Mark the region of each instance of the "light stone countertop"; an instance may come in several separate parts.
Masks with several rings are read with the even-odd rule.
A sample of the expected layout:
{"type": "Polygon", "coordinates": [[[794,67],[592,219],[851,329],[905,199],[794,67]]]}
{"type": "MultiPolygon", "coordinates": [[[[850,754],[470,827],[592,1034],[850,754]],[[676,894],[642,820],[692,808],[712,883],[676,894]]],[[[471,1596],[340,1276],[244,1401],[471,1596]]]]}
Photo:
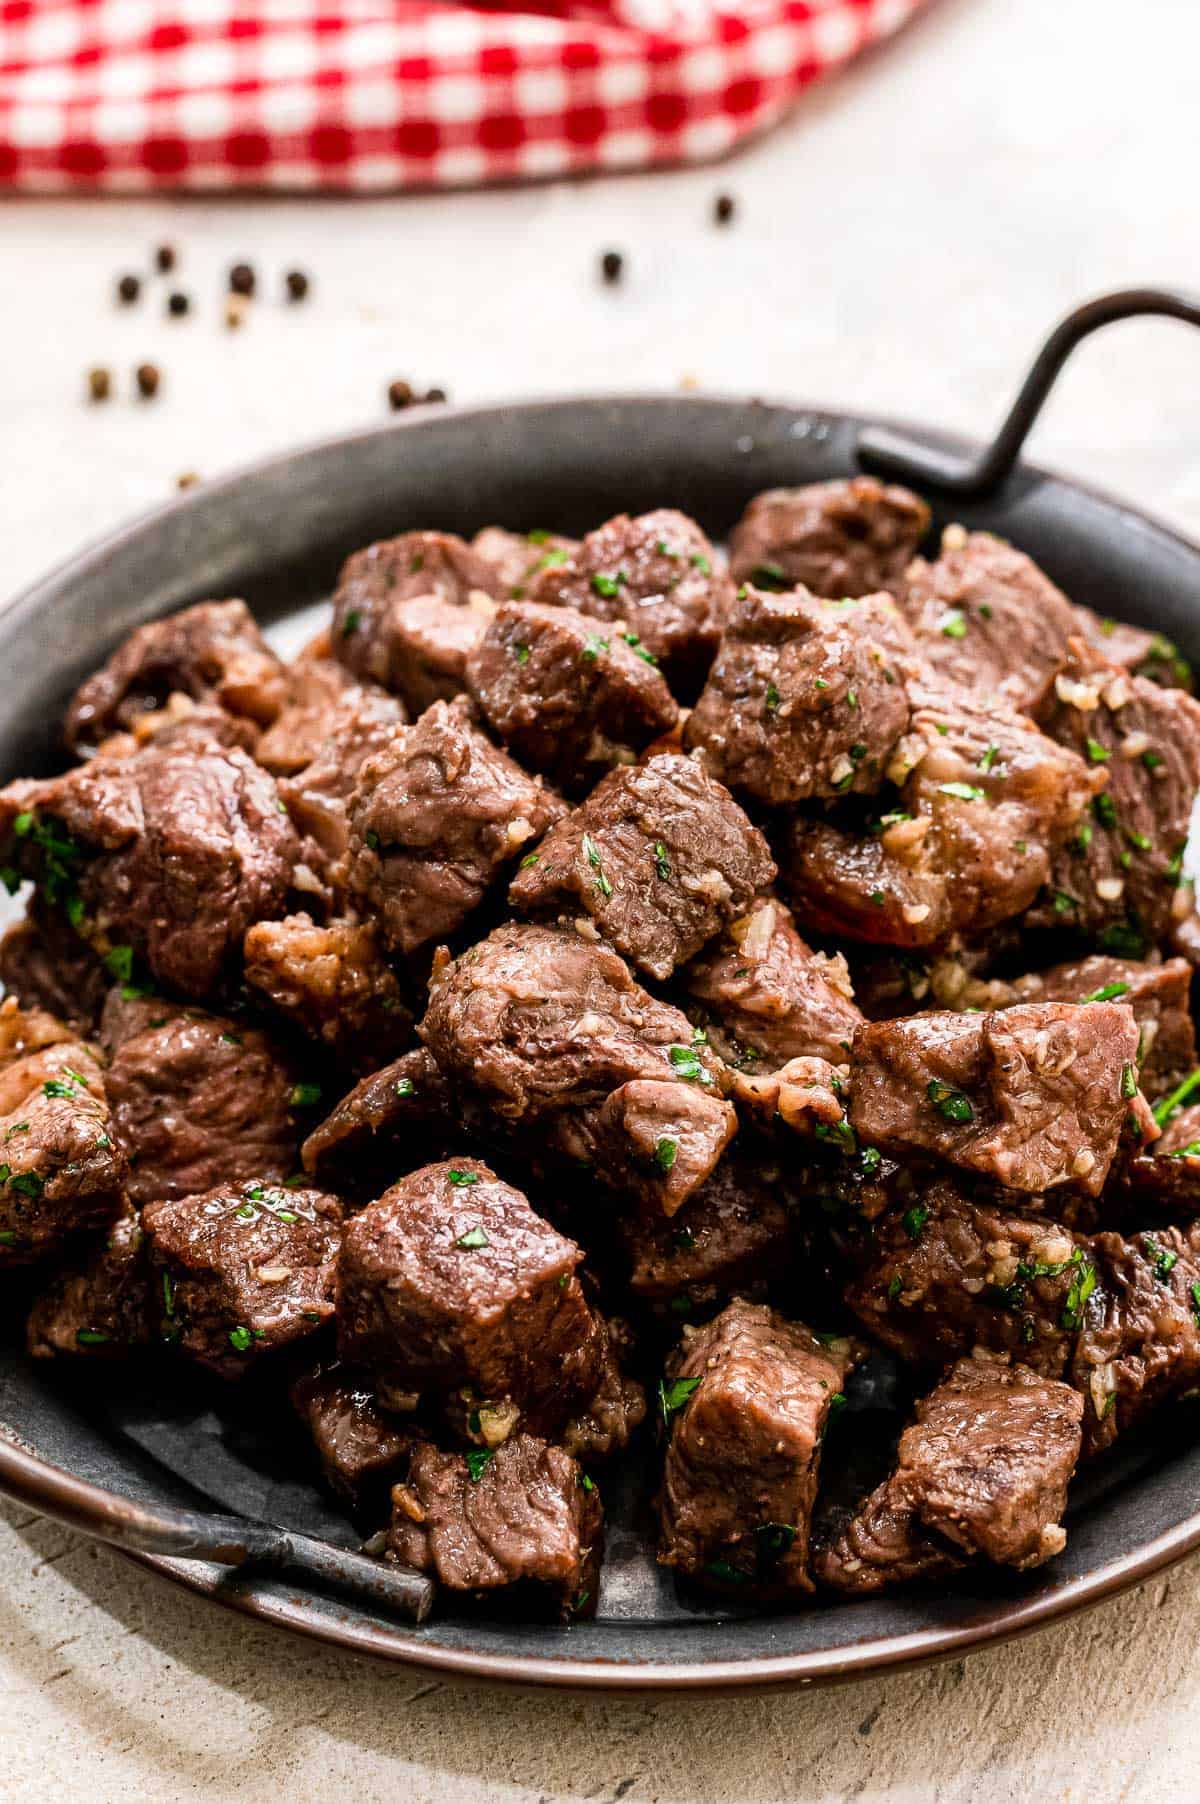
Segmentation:
{"type": "MultiPolygon", "coordinates": [[[[475,195],[376,200],[0,203],[0,587],[13,592],[90,538],[169,495],[180,472],[218,473],[275,450],[384,417],[383,389],[393,376],[449,389],[454,400],[695,385],[925,418],[982,435],[997,419],[1042,332],[1074,301],[1109,287],[1157,281],[1200,290],[1196,197],[1200,12],[1190,0],[939,0],[902,39],[806,100],[786,127],[723,168],[475,195]],[[169,324],[155,304],[119,314],[108,303],[112,280],[165,237],[179,244],[194,316],[169,324]],[[220,325],[221,271],[244,255],[277,287],[288,265],[312,272],[314,298],[297,310],[264,301],[240,334],[220,325]],[[81,404],[84,368],[101,361],[118,371],[120,396],[103,409],[81,404]],[[165,388],[152,406],[127,399],[130,367],[147,357],[162,365],[165,388]],[[610,245],[627,253],[629,277],[617,290],[598,285],[596,257],[610,245]],[[740,199],[738,223],[721,233],[709,224],[712,197],[725,187],[740,199]]],[[[354,1661],[221,1613],[19,1507],[0,1509],[0,1797],[112,1800],[335,1798],[433,1800],[914,1800],[1192,1803],[1200,1748],[1200,1674],[1193,1670],[1200,1568],[1193,1560],[1135,1594],[1031,1639],[937,1670],[816,1693],[696,1704],[606,1702],[473,1691],[354,1661]]],[[[1200,338],[1157,321],[1119,327],[1078,354],[1034,440],[1033,455],[1135,499],[1200,536],[1200,338]]]]}

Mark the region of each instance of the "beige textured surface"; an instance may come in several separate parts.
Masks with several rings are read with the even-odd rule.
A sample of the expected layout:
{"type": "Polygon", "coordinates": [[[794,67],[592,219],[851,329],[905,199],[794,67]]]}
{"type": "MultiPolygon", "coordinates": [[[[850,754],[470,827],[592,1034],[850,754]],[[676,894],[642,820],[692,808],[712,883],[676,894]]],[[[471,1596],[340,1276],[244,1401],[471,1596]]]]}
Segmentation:
{"type": "MultiPolygon", "coordinates": [[[[788,127],[726,169],[505,194],[349,204],[22,204],[0,209],[0,511],[3,589],[14,589],[98,532],[169,494],[179,471],[219,472],[266,451],[378,418],[391,376],[447,385],[456,398],[674,385],[687,374],[703,385],[908,413],[983,432],[1000,411],[1035,340],[1072,300],[1109,286],[1160,278],[1200,289],[1195,189],[1200,15],[1192,0],[943,0],[903,41],[811,100],[788,127]],[[165,235],[182,245],[196,317],[168,325],[155,307],[117,316],[106,304],[111,279],[165,235]],[[313,304],[291,313],[266,305],[238,336],[218,324],[220,270],[244,254],[272,276],[298,262],[315,274],[313,304]],[[130,365],[149,355],[164,366],[162,400],[88,411],[78,401],[85,365],[111,361],[124,389],[130,365]],[[629,283],[613,292],[596,285],[595,258],[610,243],[629,253],[629,283]],[[739,225],[720,235],[707,222],[712,195],[725,186],[741,198],[739,225]]],[[[702,1705],[612,1704],[467,1692],[343,1659],[211,1610],[72,1535],[12,1508],[0,1520],[0,1796],[27,1799],[336,1798],[428,1800],[935,1800],[1183,1801],[1197,1797],[1198,1681],[1192,1671],[1200,1570],[1194,1563],[1137,1595],[1033,1639],[939,1671],[808,1695],[702,1705]]],[[[1200,530],[1200,339],[1162,324],[1125,326],[1081,355],[1037,437],[1036,453],[1200,530]]]]}

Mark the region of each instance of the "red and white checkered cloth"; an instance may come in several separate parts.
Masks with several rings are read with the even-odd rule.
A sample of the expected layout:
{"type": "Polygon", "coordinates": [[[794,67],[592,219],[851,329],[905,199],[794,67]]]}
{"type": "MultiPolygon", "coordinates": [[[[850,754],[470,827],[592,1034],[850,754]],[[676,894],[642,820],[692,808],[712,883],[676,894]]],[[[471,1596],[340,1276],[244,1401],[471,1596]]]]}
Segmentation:
{"type": "Polygon", "coordinates": [[[26,191],[268,188],[361,190],[457,185],[712,158],[778,119],[802,88],[902,25],[924,0],[536,0],[518,10],[486,2],[472,6],[413,0],[0,0],[0,188],[26,191]]]}

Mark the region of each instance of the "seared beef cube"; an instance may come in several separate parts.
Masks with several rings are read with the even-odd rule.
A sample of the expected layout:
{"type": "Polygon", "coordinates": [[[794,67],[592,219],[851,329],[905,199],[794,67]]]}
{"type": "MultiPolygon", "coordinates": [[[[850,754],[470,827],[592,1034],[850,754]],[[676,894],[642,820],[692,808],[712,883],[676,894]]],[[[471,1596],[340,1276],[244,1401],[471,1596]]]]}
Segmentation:
{"type": "Polygon", "coordinates": [[[600,1320],[601,1368],[596,1390],[582,1411],[570,1419],[557,1435],[557,1440],[572,1457],[589,1464],[606,1460],[625,1450],[646,1415],[647,1403],[644,1388],[622,1369],[632,1349],[632,1340],[626,1325],[616,1320],[600,1320]]]}
{"type": "Polygon", "coordinates": [[[341,1358],[372,1371],[391,1393],[470,1393],[470,1406],[515,1404],[528,1428],[550,1432],[593,1396],[602,1372],[601,1333],[575,1274],[581,1250],[534,1213],[525,1197],[476,1160],[464,1159],[414,1171],[347,1223],[338,1273],[338,1345],[341,1358]]]}
{"type": "Polygon", "coordinates": [[[491,568],[493,575],[491,590],[498,597],[515,600],[522,600],[539,570],[563,559],[578,549],[578,541],[541,530],[520,534],[493,525],[478,532],[471,542],[471,550],[491,568]]]}
{"type": "Polygon", "coordinates": [[[780,859],[801,924],[835,935],[903,947],[935,945],[957,934],[976,939],[1029,906],[1050,873],[1052,856],[1073,829],[1104,777],[997,702],[912,675],[908,688],[914,707],[911,730],[895,753],[888,775],[901,786],[895,807],[885,797],[868,833],[852,832],[835,821],[794,819],[780,859]]]}
{"type": "Polygon", "coordinates": [[[825,1582],[859,1594],[954,1565],[953,1553],[1027,1570],[1060,1553],[1067,1539],[1061,1524],[1069,1482],[1080,1454],[1083,1399],[1067,1385],[1041,1376],[1026,1368],[983,1357],[957,1361],[931,1394],[918,1403],[915,1420],[901,1436],[896,1469],[864,1504],[859,1515],[816,1563],[817,1576],[825,1582]]]}
{"type": "Polygon", "coordinates": [[[303,1168],[332,1190],[358,1196],[377,1196],[399,1170],[412,1169],[436,1156],[432,1148],[454,1130],[457,1120],[449,1088],[429,1054],[421,1047],[362,1079],[307,1138],[302,1148],[303,1168]]]}
{"type": "Polygon", "coordinates": [[[765,491],[750,502],[730,541],[731,572],[736,581],[786,590],[803,584],[816,595],[836,599],[899,589],[906,568],[929,527],[931,513],[925,503],[905,488],[883,484],[868,476],[765,491]]]}
{"type": "Polygon", "coordinates": [[[96,1051],[39,1011],[22,1012],[10,997],[0,1004],[0,1270],[28,1264],[58,1253],[79,1235],[106,1227],[120,1211],[126,1164],[114,1139],[102,1069],[96,1051]]]}
{"type": "Polygon", "coordinates": [[[563,812],[559,799],[497,748],[471,723],[467,702],[435,703],[415,725],[400,732],[388,749],[365,763],[350,802],[349,890],[392,950],[409,954],[425,943],[456,932],[509,864],[563,812]]]}
{"type": "Polygon", "coordinates": [[[1200,1379],[1200,1232],[1194,1222],[1185,1231],[1169,1226],[1124,1238],[1113,1232],[1096,1234],[1088,1245],[1094,1275],[1093,1285],[1081,1308],[1081,1328],[1067,1375],[1086,1401],[1084,1424],[1085,1451],[1101,1452],[1120,1434],[1161,1404],[1196,1388],[1200,1379]]]}
{"type": "Polygon", "coordinates": [[[487,1113],[492,1130],[527,1137],[531,1128],[540,1151],[590,1159],[600,1145],[605,1159],[596,1165],[597,1177],[654,1209],[673,1214],[710,1173],[736,1128],[735,1112],[721,1097],[722,1068],[679,1011],[647,995],[615,952],[571,932],[513,923],[435,970],[421,1036],[451,1084],[487,1113]]]}
{"type": "Polygon", "coordinates": [[[152,1305],[148,1264],[145,1257],[141,1225],[136,1213],[128,1209],[113,1225],[106,1238],[84,1258],[61,1269],[35,1301],[26,1326],[27,1351],[36,1359],[70,1355],[109,1360],[125,1356],[151,1342],[160,1312],[152,1305]]]}
{"type": "Polygon", "coordinates": [[[733,1295],[761,1290],[791,1266],[794,1250],[791,1216],[781,1196],[782,1171],[761,1148],[750,1154],[729,1153],[679,1213],[670,1219],[640,1214],[619,1220],[616,1234],[629,1262],[628,1287],[632,1296],[656,1311],[669,1311],[686,1322],[696,1320],[729,1302],[733,1295]]]}
{"type": "Polygon", "coordinates": [[[245,944],[246,982],[306,1033],[319,1040],[352,1070],[377,1069],[381,1060],[396,1056],[413,1038],[413,1017],[398,979],[385,959],[373,925],[340,918],[319,926],[305,913],[257,924],[247,934],[245,944]]]}
{"type": "Polygon", "coordinates": [[[899,1155],[930,1154],[979,1172],[1012,1189],[1038,1193],[1068,1182],[1095,1196],[1103,1188],[1125,1120],[1131,1115],[1152,1139],[1155,1125],[1137,1084],[1138,1029],[1131,1010],[1120,1002],[1024,1004],[985,1014],[934,1013],[863,1025],[855,1033],[850,1064],[850,1120],[860,1141],[899,1155]]]}
{"type": "Polygon", "coordinates": [[[851,1362],[846,1342],[825,1348],[805,1326],[789,1321],[766,1306],[735,1299],[722,1314],[693,1333],[669,1362],[659,1393],[668,1439],[659,1504],[661,1562],[692,1578],[779,1594],[813,1589],[807,1568],[810,1521],[818,1483],[821,1439],[851,1362]]]}
{"type": "Polygon", "coordinates": [[[691,700],[701,686],[720,639],[733,588],[710,541],[692,519],[674,510],[661,509],[633,518],[620,514],[592,532],[566,557],[547,558],[528,582],[529,600],[573,609],[620,625],[659,661],[672,690],[683,700],[691,700]]]}
{"type": "Polygon", "coordinates": [[[761,898],[680,974],[688,996],[699,1004],[712,1048],[732,1067],[749,1071],[775,1069],[793,1058],[812,1054],[838,1064],[846,1058],[853,1032],[863,1016],[853,1000],[845,959],[813,953],[795,930],[789,910],[776,899],[761,898]]]}
{"type": "Polygon", "coordinates": [[[558,1447],[522,1433],[492,1452],[445,1453],[427,1445],[416,1448],[407,1482],[393,1490],[394,1505],[386,1557],[401,1565],[432,1574],[446,1590],[491,1595],[511,1587],[521,1587],[514,1600],[548,1608],[565,1620],[594,1613],[598,1589],[603,1520],[599,1494],[574,1459],[558,1447]]]}
{"type": "Polygon", "coordinates": [[[882,593],[845,601],[820,600],[802,588],[777,596],[744,587],[732,606],[726,631],[705,688],[684,729],[686,747],[703,749],[706,767],[731,788],[771,804],[879,790],[897,744],[909,727],[910,710],[901,661],[914,650],[911,636],[892,598],[882,593]]]}
{"type": "Polygon", "coordinates": [[[255,1183],[222,1185],[204,1193],[148,1204],[142,1218],[150,1258],[159,1274],[162,1288],[162,1331],[167,1338],[221,1378],[237,1379],[262,1355],[308,1336],[331,1318],[342,1216],[340,1203],[320,1191],[255,1183]]]}
{"type": "Polygon", "coordinates": [[[265,727],[276,717],[284,696],[284,668],[262,637],[245,603],[240,600],[202,603],[134,630],[103,667],[82,684],[69,706],[64,725],[66,742],[77,751],[97,746],[110,734],[133,725],[139,715],[163,708],[170,696],[181,693],[197,701],[212,701],[231,714],[265,727]]]}
{"type": "Polygon", "coordinates": [[[846,1292],[846,1301],[872,1337],[907,1361],[935,1369],[978,1348],[1009,1354],[1047,1377],[1063,1377],[1092,1283],[1085,1240],[1055,1223],[971,1199],[946,1182],[929,1182],[908,1207],[895,1209],[876,1222],[868,1257],[846,1292]]]}
{"type": "Polygon", "coordinates": [[[727,791],[689,758],[663,754],[644,766],[611,772],[584,803],[554,826],[509,887],[514,906],[533,912],[572,916],[581,908],[612,944],[652,976],[664,981],[729,922],[742,914],[758,890],[770,882],[776,871],[765,841],[727,791]]]}
{"type": "Polygon", "coordinates": [[[389,748],[408,718],[398,700],[373,686],[352,685],[342,693],[338,705],[327,712],[325,737],[313,757],[301,769],[280,779],[278,791],[296,828],[319,848],[319,876],[336,883],[338,862],[347,852],[349,837],[347,811],[360,771],[368,758],[389,748]]]}
{"type": "Polygon", "coordinates": [[[495,608],[490,592],[495,582],[493,569],[456,535],[431,532],[411,532],[357,551],[343,568],[334,598],[333,646],[338,659],[360,679],[368,679],[401,696],[415,715],[438,699],[449,699],[462,690],[466,656],[495,608]]]}
{"type": "Polygon", "coordinates": [[[1098,955],[1060,965],[1017,980],[1013,999],[1032,1002],[1058,1000],[1079,1002],[1118,1001],[1130,1007],[1139,1030],[1139,1087],[1151,1100],[1173,1088],[1197,1065],[1197,1052],[1190,1006],[1191,965],[1181,957],[1155,964],[1098,955]]]}
{"type": "Polygon", "coordinates": [[[679,710],[651,654],[609,623],[567,607],[508,602],[500,608],[468,659],[466,681],[492,730],[519,761],[567,790],[583,791],[611,766],[632,763],[637,752],[676,723],[679,710]]]}
{"type": "Polygon", "coordinates": [[[369,1379],[365,1374],[334,1361],[296,1380],[289,1393],[298,1415],[311,1434],[326,1482],[358,1511],[384,1504],[389,1488],[406,1475],[413,1450],[424,1439],[419,1429],[381,1408],[369,1379]]]}
{"type": "Polygon", "coordinates": [[[187,741],[153,745],[129,758],[95,760],[58,778],[14,783],[0,793],[0,838],[12,859],[40,884],[47,902],[65,901],[82,936],[99,951],[145,960],[156,980],[189,996],[205,998],[234,976],[246,930],[257,920],[280,915],[300,848],[272,778],[239,750],[199,749],[187,741]]]}
{"type": "Polygon", "coordinates": [[[1078,639],[1072,641],[1072,660],[1057,678],[1043,717],[1044,730],[1058,742],[1077,751],[1108,778],[1107,788],[1093,799],[1089,817],[1058,852],[1048,877],[1048,894],[1030,918],[1035,925],[1072,928],[1096,942],[1101,950],[1137,957],[1166,936],[1174,919],[1190,911],[1190,895],[1181,881],[1182,858],[1200,777],[1200,704],[1179,689],[1166,689],[1116,669],[1078,639]]]}
{"type": "Polygon", "coordinates": [[[45,905],[35,896],[29,915],[9,928],[0,940],[0,981],[5,993],[16,998],[23,1008],[43,1009],[86,1036],[94,1034],[111,980],[108,972],[59,910],[45,905]]]}
{"type": "Polygon", "coordinates": [[[1200,1104],[1193,1104],[1181,1109],[1167,1121],[1160,1138],[1147,1150],[1139,1151],[1126,1165],[1122,1179],[1131,1192],[1136,1206],[1144,1210],[1147,1205],[1157,1211],[1186,1220],[1200,1215],[1200,1104]]]}
{"type": "Polygon", "coordinates": [[[266,1033],[222,1016],[158,1006],[141,1032],[128,1036],[114,1053],[108,1077],[113,1137],[131,1165],[126,1186],[130,1200],[139,1206],[161,1199],[176,1199],[257,1178],[284,1179],[296,1170],[299,1142],[311,1104],[293,1066],[266,1033]]]}
{"type": "Polygon", "coordinates": [[[903,604],[924,656],[943,680],[988,695],[997,695],[1018,711],[1033,711],[1066,658],[1068,638],[1079,629],[1073,605],[1026,555],[992,534],[951,526],[944,533],[941,556],[934,564],[917,559],[907,572],[903,604]]]}

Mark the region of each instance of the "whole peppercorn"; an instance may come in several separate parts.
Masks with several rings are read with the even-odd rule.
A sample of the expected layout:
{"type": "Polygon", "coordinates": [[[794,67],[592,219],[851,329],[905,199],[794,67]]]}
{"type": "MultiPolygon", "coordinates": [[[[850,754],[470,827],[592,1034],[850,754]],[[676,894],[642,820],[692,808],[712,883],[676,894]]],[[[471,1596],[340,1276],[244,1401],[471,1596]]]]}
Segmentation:
{"type": "Polygon", "coordinates": [[[292,303],[300,302],[307,297],[310,289],[310,277],[303,271],[298,269],[288,270],[285,276],[285,288],[287,300],[292,303]]]}
{"type": "Polygon", "coordinates": [[[256,276],[252,266],[244,261],[231,266],[229,273],[229,289],[235,294],[249,297],[254,294],[256,286],[256,276]]]}
{"type": "Polygon", "coordinates": [[[433,387],[427,391],[424,397],[424,401],[431,404],[447,402],[447,393],[442,387],[433,387]]]}
{"type": "Polygon", "coordinates": [[[119,279],[117,285],[117,297],[120,305],[132,305],[137,301],[140,295],[141,285],[139,278],[131,273],[125,273],[119,279]]]}
{"type": "Polygon", "coordinates": [[[169,295],[167,306],[169,314],[174,317],[183,317],[190,311],[190,297],[182,291],[174,291],[169,295]]]}
{"type": "Polygon", "coordinates": [[[111,393],[111,373],[106,366],[93,366],[87,373],[88,394],[91,402],[100,403],[108,400],[111,393]]]}
{"type": "Polygon", "coordinates": [[[159,390],[161,377],[157,365],[145,361],[136,367],[135,378],[137,389],[140,397],[148,400],[154,398],[159,390]]]}
{"type": "Polygon", "coordinates": [[[714,222],[721,226],[729,223],[733,220],[736,210],[736,203],[733,196],[727,193],[721,193],[716,198],[713,209],[714,222]]]}
{"type": "Polygon", "coordinates": [[[177,259],[176,251],[174,246],[164,242],[157,247],[155,254],[155,262],[157,270],[161,273],[169,273],[175,268],[177,259]]]}
{"type": "Polygon", "coordinates": [[[390,383],[387,392],[389,404],[393,411],[400,411],[412,405],[415,399],[414,391],[410,383],[402,379],[396,379],[390,383]]]}
{"type": "Polygon", "coordinates": [[[621,280],[624,269],[624,258],[622,254],[614,250],[609,250],[603,253],[601,260],[601,272],[603,281],[609,285],[615,285],[621,280]]]}

